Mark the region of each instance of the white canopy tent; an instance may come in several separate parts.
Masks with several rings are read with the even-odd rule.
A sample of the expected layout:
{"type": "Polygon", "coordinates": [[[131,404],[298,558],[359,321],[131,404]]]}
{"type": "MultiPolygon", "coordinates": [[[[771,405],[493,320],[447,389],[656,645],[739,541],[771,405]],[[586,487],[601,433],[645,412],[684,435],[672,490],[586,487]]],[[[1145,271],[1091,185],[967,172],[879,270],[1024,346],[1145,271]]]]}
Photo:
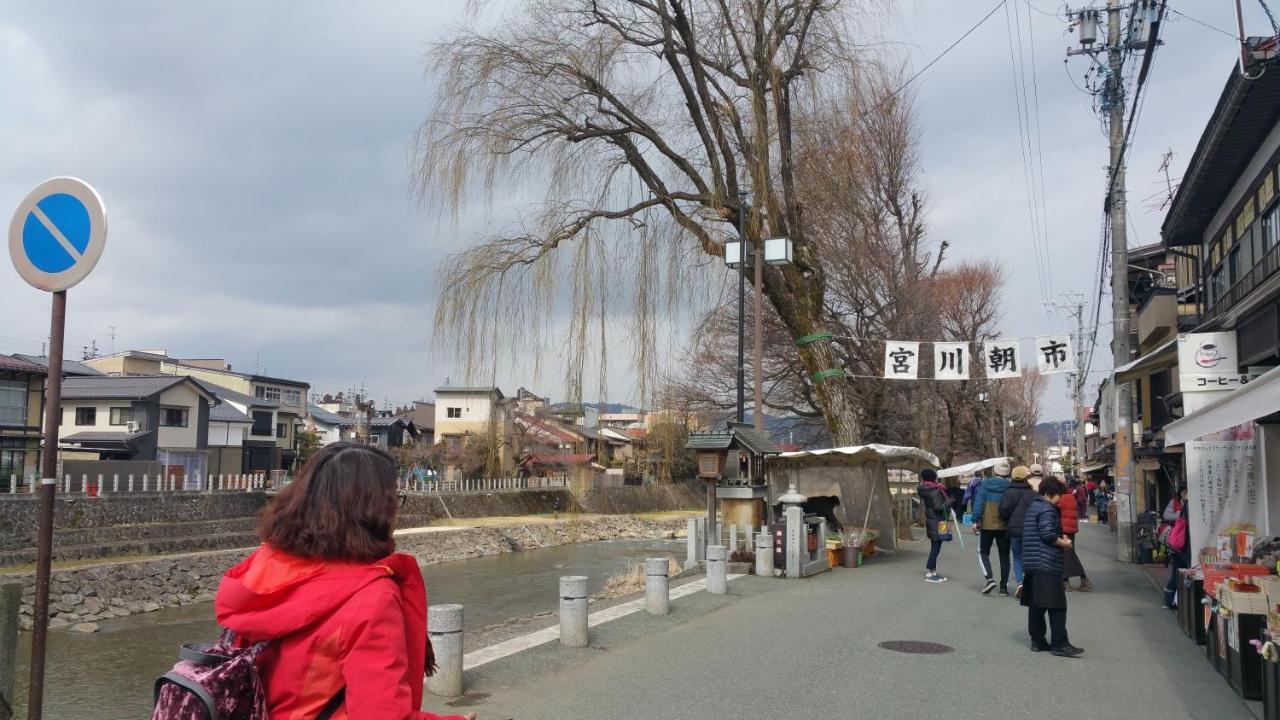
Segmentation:
{"type": "Polygon", "coordinates": [[[1164,426],[1165,446],[1178,445],[1229,428],[1280,412],[1280,367],[1275,367],[1238,389],[1216,400],[1197,411],[1164,426]]]}
{"type": "Polygon", "coordinates": [[[1012,459],[1005,457],[994,457],[988,459],[948,468],[938,471],[938,478],[944,478],[971,475],[975,472],[986,470],[994,467],[999,461],[1004,460],[1009,461],[1012,466],[1012,459]]]}
{"type": "Polygon", "coordinates": [[[873,444],[866,445],[782,453],[767,460],[767,473],[771,503],[794,483],[800,493],[810,498],[835,497],[840,503],[833,511],[846,530],[861,528],[864,522],[879,532],[878,546],[896,550],[897,544],[893,506],[889,487],[888,468],[899,468],[916,472],[927,467],[936,468],[940,462],[935,455],[919,448],[902,446],[873,444]]]}

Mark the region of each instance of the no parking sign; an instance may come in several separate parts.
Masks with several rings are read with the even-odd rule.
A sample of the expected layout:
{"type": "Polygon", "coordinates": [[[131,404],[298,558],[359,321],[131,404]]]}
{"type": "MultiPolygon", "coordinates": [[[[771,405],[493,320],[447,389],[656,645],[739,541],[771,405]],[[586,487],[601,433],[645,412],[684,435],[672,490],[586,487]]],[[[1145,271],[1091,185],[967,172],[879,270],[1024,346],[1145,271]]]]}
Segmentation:
{"type": "Polygon", "coordinates": [[[68,289],[84,279],[98,262],[104,248],[107,228],[105,210],[100,196],[90,185],[76,178],[56,177],[41,183],[20,203],[11,221],[9,231],[9,250],[12,261],[19,274],[30,284],[42,290],[56,292],[68,289]]]}
{"type": "Polygon", "coordinates": [[[41,718],[47,638],[54,510],[53,506],[58,473],[58,452],[62,366],[67,290],[81,281],[93,270],[103,251],[106,235],[106,216],[101,198],[91,186],[76,178],[58,177],[40,183],[19,205],[9,225],[9,250],[12,261],[20,276],[34,287],[52,293],[52,303],[44,414],[44,451],[41,457],[40,504],[37,540],[37,566],[33,608],[28,717],[41,718]]]}

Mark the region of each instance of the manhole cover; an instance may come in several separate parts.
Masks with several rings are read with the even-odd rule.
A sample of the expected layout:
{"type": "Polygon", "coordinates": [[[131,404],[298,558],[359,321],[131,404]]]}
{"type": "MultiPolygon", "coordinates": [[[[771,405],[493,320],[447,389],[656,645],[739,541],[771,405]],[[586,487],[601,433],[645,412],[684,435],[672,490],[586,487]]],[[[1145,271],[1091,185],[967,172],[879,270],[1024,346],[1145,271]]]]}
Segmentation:
{"type": "Polygon", "coordinates": [[[879,647],[885,649],[897,652],[912,654],[941,654],[953,652],[954,648],[946,645],[935,643],[919,641],[886,641],[879,643],[879,647]]]}

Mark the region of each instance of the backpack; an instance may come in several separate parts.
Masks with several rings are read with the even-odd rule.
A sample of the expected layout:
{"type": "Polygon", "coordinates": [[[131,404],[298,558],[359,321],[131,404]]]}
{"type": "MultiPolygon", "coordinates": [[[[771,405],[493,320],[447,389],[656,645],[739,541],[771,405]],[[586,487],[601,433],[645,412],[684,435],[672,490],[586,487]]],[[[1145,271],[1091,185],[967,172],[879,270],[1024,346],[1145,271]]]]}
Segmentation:
{"type": "MultiPolygon", "coordinates": [[[[268,720],[264,687],[256,665],[257,657],[268,643],[260,642],[246,648],[235,647],[233,634],[228,630],[217,643],[190,643],[179,646],[179,660],[170,671],[155,681],[152,720],[268,720]]],[[[345,688],[332,698],[317,716],[315,720],[328,720],[344,702],[345,688]]]]}

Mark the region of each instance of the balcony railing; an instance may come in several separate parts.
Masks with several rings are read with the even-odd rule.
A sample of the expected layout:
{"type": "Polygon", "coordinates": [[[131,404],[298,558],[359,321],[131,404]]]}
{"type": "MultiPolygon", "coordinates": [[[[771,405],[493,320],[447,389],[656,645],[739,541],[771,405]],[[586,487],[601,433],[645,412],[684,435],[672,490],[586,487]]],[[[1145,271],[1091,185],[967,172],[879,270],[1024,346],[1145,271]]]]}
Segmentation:
{"type": "Polygon", "coordinates": [[[1262,258],[1221,296],[1215,300],[1206,313],[1206,320],[1220,316],[1238,304],[1253,290],[1261,285],[1269,278],[1280,270],[1280,243],[1271,248],[1262,258]]]}

